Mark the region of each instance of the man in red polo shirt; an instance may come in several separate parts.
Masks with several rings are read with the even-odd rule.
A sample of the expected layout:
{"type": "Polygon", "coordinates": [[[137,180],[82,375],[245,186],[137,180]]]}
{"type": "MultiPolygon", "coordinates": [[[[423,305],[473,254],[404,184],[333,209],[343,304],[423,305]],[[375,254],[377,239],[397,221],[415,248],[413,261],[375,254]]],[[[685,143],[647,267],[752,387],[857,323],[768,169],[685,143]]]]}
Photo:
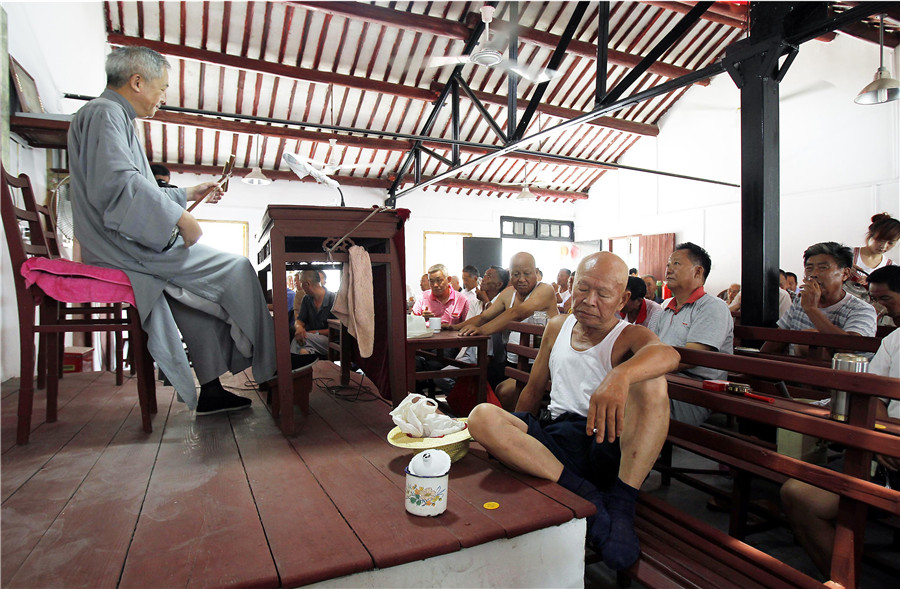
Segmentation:
{"type": "MultiPolygon", "coordinates": [[[[733,319],[726,303],[714,296],[706,293],[703,288],[711,267],[711,260],[707,252],[701,247],[689,242],[685,242],[676,246],[667,263],[666,281],[674,296],[663,302],[663,311],[652,320],[650,327],[664,344],[702,350],[733,354],[733,319]]],[[[710,409],[671,399],[671,419],[695,425],[703,423],[710,414],[710,409]]],[[[727,372],[683,363],[679,365],[679,374],[696,379],[727,379],[727,372]]]]}
{"type": "Polygon", "coordinates": [[[431,289],[424,292],[422,297],[416,302],[413,308],[413,314],[421,315],[427,319],[434,317],[441,317],[442,328],[460,323],[466,320],[469,308],[468,300],[464,295],[451,287],[446,267],[441,264],[435,264],[428,269],[428,278],[431,289]]]}
{"type": "Polygon", "coordinates": [[[620,312],[620,317],[633,324],[649,327],[655,316],[663,311],[660,304],[651,299],[646,298],[647,290],[647,286],[644,280],[635,276],[628,276],[627,290],[630,292],[630,297],[623,308],[620,312]]]}

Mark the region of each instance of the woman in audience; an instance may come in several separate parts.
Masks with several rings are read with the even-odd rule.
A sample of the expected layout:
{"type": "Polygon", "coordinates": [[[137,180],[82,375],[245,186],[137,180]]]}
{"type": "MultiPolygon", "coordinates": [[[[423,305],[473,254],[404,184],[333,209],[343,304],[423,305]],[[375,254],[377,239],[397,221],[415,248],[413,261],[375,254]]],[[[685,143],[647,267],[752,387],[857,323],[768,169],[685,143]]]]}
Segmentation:
{"type": "Polygon", "coordinates": [[[853,248],[853,265],[849,280],[845,284],[845,290],[862,299],[868,301],[867,284],[868,274],[877,269],[894,263],[885,254],[894,248],[900,238],[900,220],[894,219],[887,213],[880,213],[873,216],[866,235],[866,242],[864,246],[853,248]]]}

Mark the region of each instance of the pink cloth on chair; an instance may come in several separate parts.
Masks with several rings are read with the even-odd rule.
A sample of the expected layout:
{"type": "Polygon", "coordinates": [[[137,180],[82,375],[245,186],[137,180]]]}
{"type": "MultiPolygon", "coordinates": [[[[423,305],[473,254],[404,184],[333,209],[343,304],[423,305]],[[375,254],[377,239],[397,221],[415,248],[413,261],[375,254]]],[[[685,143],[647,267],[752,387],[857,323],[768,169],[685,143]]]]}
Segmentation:
{"type": "Polygon", "coordinates": [[[125,302],[135,306],[134,293],[129,279],[123,270],[98,267],[63,259],[51,259],[40,257],[32,257],[25,261],[20,270],[28,288],[36,284],[40,289],[57,301],[69,303],[114,303],[125,302]]]}

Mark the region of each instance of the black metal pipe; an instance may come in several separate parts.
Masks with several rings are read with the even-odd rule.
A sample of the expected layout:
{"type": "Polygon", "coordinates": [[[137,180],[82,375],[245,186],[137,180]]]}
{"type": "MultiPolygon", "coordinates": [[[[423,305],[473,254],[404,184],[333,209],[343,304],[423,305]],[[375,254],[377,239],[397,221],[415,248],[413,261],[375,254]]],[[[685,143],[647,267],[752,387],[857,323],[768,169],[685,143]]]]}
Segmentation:
{"type": "Polygon", "coordinates": [[[487,110],[483,103],[478,99],[474,92],[460,76],[456,76],[455,80],[472,102],[475,107],[479,112],[486,122],[503,143],[507,143],[509,139],[500,126],[493,118],[487,110]]]}
{"type": "Polygon", "coordinates": [[[608,1],[599,1],[598,18],[598,31],[597,52],[596,75],[595,100],[595,106],[600,105],[606,94],[607,88],[608,53],[609,33],[609,20],[610,6],[608,1]]]}
{"type": "Polygon", "coordinates": [[[646,72],[649,67],[653,64],[693,26],[714,2],[698,2],[688,13],[684,15],[670,32],[661,40],[650,51],[606,96],[600,104],[616,101],[636,80],[646,72]]]}
{"type": "MultiPolygon", "coordinates": [[[[557,70],[566,55],[566,51],[590,2],[581,1],[577,4],[547,66],[548,69],[557,70]]],[[[519,121],[514,135],[509,138],[514,141],[523,137],[550,82],[544,82],[537,85],[519,121]]]]}

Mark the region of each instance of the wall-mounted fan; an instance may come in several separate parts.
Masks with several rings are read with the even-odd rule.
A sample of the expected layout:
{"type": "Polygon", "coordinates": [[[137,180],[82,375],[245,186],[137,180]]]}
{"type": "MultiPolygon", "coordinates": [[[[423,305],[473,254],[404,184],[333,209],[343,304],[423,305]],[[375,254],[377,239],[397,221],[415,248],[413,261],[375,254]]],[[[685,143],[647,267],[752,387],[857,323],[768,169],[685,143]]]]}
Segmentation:
{"type": "Polygon", "coordinates": [[[470,55],[458,55],[434,56],[429,60],[428,67],[441,67],[451,65],[455,66],[470,63],[486,67],[499,68],[518,75],[522,78],[536,84],[550,81],[559,76],[561,72],[544,68],[522,64],[504,57],[501,50],[505,43],[506,37],[497,35],[491,38],[490,24],[493,18],[495,6],[485,5],[480,9],[482,20],[485,25],[485,42],[481,44],[470,55]]]}

